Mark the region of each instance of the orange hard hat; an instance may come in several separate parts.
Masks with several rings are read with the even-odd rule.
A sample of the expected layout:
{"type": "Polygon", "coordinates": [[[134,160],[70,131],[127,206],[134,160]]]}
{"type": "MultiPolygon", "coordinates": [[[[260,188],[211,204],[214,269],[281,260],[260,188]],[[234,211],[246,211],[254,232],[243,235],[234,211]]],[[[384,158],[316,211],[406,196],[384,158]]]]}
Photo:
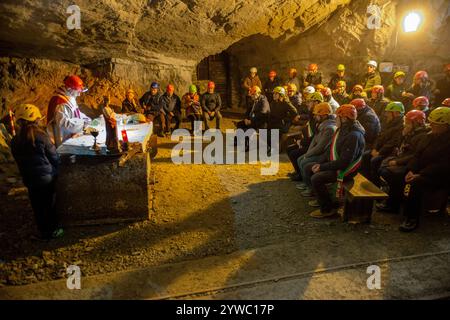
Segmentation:
{"type": "Polygon", "coordinates": [[[313,113],[315,115],[330,115],[334,112],[333,111],[329,103],[327,102],[322,102],[314,106],[313,113]]]}
{"type": "Polygon", "coordinates": [[[64,85],[68,88],[79,91],[80,92],[84,92],[88,90],[86,89],[85,88],[83,82],[80,77],[79,77],[76,75],[70,75],[72,76],[67,76],[64,80],[64,85]]]}
{"type": "Polygon", "coordinates": [[[166,89],[167,92],[174,92],[174,86],[171,84],[169,84],[166,89]]]}
{"type": "Polygon", "coordinates": [[[268,77],[275,77],[277,75],[276,71],[272,70],[271,70],[268,75],[270,76],[268,77]]]}
{"type": "Polygon", "coordinates": [[[215,83],[213,81],[209,81],[207,85],[208,89],[213,88],[215,88],[215,83]]]}
{"type": "Polygon", "coordinates": [[[414,108],[418,107],[419,106],[424,107],[428,107],[429,105],[429,101],[427,97],[425,96],[419,96],[414,99],[412,103],[414,108]]]}
{"type": "Polygon", "coordinates": [[[364,99],[358,98],[354,99],[349,103],[354,106],[356,106],[354,107],[358,110],[360,110],[366,107],[366,103],[364,99]]]}
{"type": "Polygon", "coordinates": [[[357,118],[357,111],[355,107],[351,104],[342,104],[336,111],[336,115],[341,117],[345,117],[354,120],[357,118]]]}
{"type": "Polygon", "coordinates": [[[318,65],[314,63],[310,63],[312,64],[309,64],[308,69],[308,71],[317,71],[318,69],[318,65]]]}
{"type": "Polygon", "coordinates": [[[254,87],[251,87],[249,91],[250,95],[253,95],[257,93],[261,93],[261,89],[257,86],[252,86],[254,87]]]}

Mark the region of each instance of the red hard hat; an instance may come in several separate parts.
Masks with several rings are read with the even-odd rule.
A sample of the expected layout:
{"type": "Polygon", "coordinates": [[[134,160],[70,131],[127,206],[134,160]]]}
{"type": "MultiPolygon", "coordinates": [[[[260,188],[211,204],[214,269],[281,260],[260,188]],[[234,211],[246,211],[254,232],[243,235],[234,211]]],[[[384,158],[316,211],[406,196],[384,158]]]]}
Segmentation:
{"type": "Polygon", "coordinates": [[[318,65],[314,63],[310,63],[312,64],[309,64],[308,69],[308,71],[317,71],[318,69],[318,65]]]}
{"type": "Polygon", "coordinates": [[[421,123],[425,123],[426,117],[425,113],[423,111],[417,110],[412,110],[405,114],[406,120],[407,120],[411,122],[421,123]]]}
{"type": "Polygon", "coordinates": [[[64,85],[68,88],[82,92],[88,91],[84,87],[83,81],[79,77],[75,75],[70,75],[72,76],[67,76],[64,80],[64,85]]]}
{"type": "Polygon", "coordinates": [[[269,72],[269,77],[275,77],[277,75],[276,71],[272,70],[269,72]]]}
{"type": "Polygon", "coordinates": [[[174,92],[174,86],[171,84],[169,84],[166,89],[167,92],[174,92]]]}
{"type": "Polygon", "coordinates": [[[416,73],[414,77],[414,79],[424,79],[422,78],[428,79],[428,73],[425,71],[422,70],[417,72],[416,73]]]}
{"type": "Polygon", "coordinates": [[[213,81],[209,81],[207,85],[208,89],[211,88],[215,88],[215,83],[213,81]]]}
{"type": "Polygon", "coordinates": [[[364,99],[358,98],[357,99],[353,99],[350,103],[352,105],[358,110],[360,110],[366,107],[366,104],[364,99]]]}
{"type": "Polygon", "coordinates": [[[444,99],[443,103],[442,101],[442,106],[450,107],[450,98],[446,98],[447,99],[444,99]]]}
{"type": "Polygon", "coordinates": [[[375,85],[374,87],[373,85],[371,92],[373,93],[371,94],[378,93],[376,94],[380,93],[384,93],[384,87],[381,85],[375,85]]]}
{"type": "Polygon", "coordinates": [[[446,72],[450,71],[450,63],[446,64],[444,67],[444,71],[448,71],[446,72]]]}
{"type": "Polygon", "coordinates": [[[425,96],[419,96],[414,99],[412,103],[414,108],[419,106],[428,107],[429,105],[429,101],[427,97],[425,96]]]}
{"type": "Polygon", "coordinates": [[[336,111],[336,115],[340,116],[341,117],[347,117],[347,118],[355,120],[357,117],[357,111],[355,107],[351,104],[342,104],[336,111]]]}

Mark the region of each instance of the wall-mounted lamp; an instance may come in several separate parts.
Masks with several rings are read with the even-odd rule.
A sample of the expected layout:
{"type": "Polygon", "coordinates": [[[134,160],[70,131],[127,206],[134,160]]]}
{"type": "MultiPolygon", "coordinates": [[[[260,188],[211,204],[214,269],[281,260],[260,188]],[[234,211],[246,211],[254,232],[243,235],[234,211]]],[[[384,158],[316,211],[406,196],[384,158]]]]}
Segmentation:
{"type": "Polygon", "coordinates": [[[403,31],[407,33],[417,31],[419,27],[422,23],[423,18],[421,14],[415,11],[411,11],[413,12],[410,12],[404,17],[403,22],[403,31]]]}

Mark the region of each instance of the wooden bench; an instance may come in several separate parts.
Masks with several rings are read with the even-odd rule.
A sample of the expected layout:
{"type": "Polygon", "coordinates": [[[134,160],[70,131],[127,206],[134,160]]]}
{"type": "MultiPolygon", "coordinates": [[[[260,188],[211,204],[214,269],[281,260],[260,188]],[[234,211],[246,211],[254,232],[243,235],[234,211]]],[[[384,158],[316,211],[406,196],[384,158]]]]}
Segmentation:
{"type": "Polygon", "coordinates": [[[346,222],[353,218],[357,217],[356,221],[370,223],[374,204],[374,200],[380,200],[387,199],[388,195],[359,173],[352,180],[344,183],[345,195],[344,211],[343,213],[342,220],[346,222]]]}

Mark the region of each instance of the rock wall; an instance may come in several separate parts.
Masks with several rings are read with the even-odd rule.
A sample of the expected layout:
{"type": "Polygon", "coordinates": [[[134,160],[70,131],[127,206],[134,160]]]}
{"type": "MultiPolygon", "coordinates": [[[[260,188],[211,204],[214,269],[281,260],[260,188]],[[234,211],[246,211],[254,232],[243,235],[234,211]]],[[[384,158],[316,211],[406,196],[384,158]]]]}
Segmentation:
{"type": "MultiPolygon", "coordinates": [[[[417,69],[425,69],[435,78],[440,77],[442,73],[442,67],[444,63],[449,63],[450,49],[448,42],[448,34],[450,33],[449,2],[444,0],[416,1],[380,1],[363,0],[351,2],[348,6],[342,7],[331,13],[328,18],[305,33],[293,36],[288,33],[276,39],[259,34],[243,39],[230,47],[227,51],[238,60],[241,79],[245,76],[252,65],[260,68],[260,76],[265,79],[269,70],[273,68],[286,80],[288,67],[295,67],[303,72],[309,63],[318,63],[326,83],[338,63],[344,63],[347,67],[347,72],[357,77],[365,70],[365,64],[370,58],[379,61],[391,61],[397,64],[406,65],[410,68],[409,80],[417,69]],[[400,22],[407,9],[421,9],[425,12],[424,23],[420,32],[409,34],[402,33],[400,22]],[[367,7],[371,4],[378,4],[382,9],[381,28],[372,30],[367,29],[367,7]]],[[[386,74],[384,81],[389,82],[392,74],[386,74]]]]}
{"type": "Polygon", "coordinates": [[[74,73],[79,74],[90,90],[78,99],[83,110],[89,115],[95,116],[98,112],[97,107],[101,102],[103,96],[109,94],[113,105],[120,105],[125,96],[126,89],[133,88],[139,96],[148,90],[150,82],[157,80],[164,86],[170,82],[176,85],[179,92],[183,92],[191,81],[192,73],[195,68],[195,61],[172,59],[165,59],[161,61],[142,62],[123,59],[107,59],[87,65],[82,65],[47,59],[25,58],[14,58],[2,57],[0,61],[0,72],[2,79],[0,86],[0,95],[2,99],[0,107],[0,115],[4,116],[8,109],[23,103],[32,103],[38,106],[45,115],[48,103],[54,90],[61,85],[65,76],[74,73]]]}

